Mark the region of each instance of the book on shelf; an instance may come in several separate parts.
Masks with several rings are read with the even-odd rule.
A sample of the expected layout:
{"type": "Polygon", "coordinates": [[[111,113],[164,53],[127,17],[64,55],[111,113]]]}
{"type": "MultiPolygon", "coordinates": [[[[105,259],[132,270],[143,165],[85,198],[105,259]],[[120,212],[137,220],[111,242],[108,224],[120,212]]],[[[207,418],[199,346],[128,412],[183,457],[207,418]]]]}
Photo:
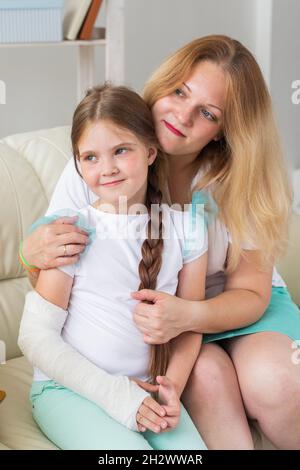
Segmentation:
{"type": "Polygon", "coordinates": [[[93,28],[97,18],[103,0],[92,0],[91,4],[89,8],[83,23],[78,36],[78,39],[83,40],[88,40],[92,39],[93,28]]]}
{"type": "Polygon", "coordinates": [[[66,0],[65,5],[63,26],[64,32],[64,38],[70,40],[76,40],[89,8],[91,6],[92,0],[66,0]]]}

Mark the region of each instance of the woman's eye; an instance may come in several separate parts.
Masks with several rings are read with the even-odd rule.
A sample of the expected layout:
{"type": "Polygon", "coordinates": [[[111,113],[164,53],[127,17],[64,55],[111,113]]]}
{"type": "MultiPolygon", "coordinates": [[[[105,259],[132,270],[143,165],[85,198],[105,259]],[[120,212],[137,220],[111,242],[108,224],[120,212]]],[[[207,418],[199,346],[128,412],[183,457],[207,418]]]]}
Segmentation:
{"type": "Polygon", "coordinates": [[[183,91],[179,88],[177,88],[174,93],[178,96],[184,96],[184,95],[183,91]]]}
{"type": "Polygon", "coordinates": [[[115,155],[122,155],[126,153],[129,149],[127,148],[118,148],[115,153],[117,154],[115,155]]]}
{"type": "Polygon", "coordinates": [[[214,115],[213,115],[208,111],[206,109],[202,109],[201,111],[204,117],[210,120],[214,121],[216,120],[214,115]]]}

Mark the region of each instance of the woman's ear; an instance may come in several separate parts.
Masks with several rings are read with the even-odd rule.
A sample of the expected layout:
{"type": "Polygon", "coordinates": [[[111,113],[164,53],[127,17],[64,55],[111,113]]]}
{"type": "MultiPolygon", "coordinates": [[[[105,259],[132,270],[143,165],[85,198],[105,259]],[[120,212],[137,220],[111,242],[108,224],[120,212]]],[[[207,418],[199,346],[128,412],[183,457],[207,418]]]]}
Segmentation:
{"type": "Polygon", "coordinates": [[[148,166],[152,165],[155,160],[157,156],[157,149],[155,147],[151,147],[149,148],[148,159],[148,166]]]}
{"type": "Polygon", "coordinates": [[[223,130],[220,130],[217,135],[213,138],[214,139],[212,140],[217,142],[222,139],[224,135],[222,131],[223,130]]]}

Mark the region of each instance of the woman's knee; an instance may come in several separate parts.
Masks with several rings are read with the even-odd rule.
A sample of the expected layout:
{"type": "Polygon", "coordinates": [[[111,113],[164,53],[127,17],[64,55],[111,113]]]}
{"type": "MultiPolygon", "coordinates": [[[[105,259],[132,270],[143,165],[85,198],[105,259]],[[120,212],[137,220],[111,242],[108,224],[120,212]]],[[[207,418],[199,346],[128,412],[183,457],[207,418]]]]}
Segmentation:
{"type": "Polygon", "coordinates": [[[242,393],[245,403],[252,408],[262,409],[276,409],[280,408],[284,405],[285,409],[298,403],[297,407],[300,407],[300,370],[296,371],[284,364],[266,360],[259,363],[253,364],[249,363],[248,370],[243,373],[239,373],[239,380],[242,393]]]}
{"type": "MultiPolygon", "coordinates": [[[[242,395],[246,406],[249,409],[257,411],[261,409],[281,409],[283,404],[286,409],[295,405],[300,406],[300,365],[293,364],[292,357],[292,350],[289,352],[289,340],[282,339],[282,344],[278,341],[278,347],[274,347],[274,344],[270,343],[272,335],[265,335],[255,339],[254,335],[239,344],[232,356],[237,373],[242,395]],[[261,339],[265,339],[262,343],[261,339]]],[[[276,339],[280,340],[281,338],[273,335],[274,341],[276,346],[276,339]]]]}

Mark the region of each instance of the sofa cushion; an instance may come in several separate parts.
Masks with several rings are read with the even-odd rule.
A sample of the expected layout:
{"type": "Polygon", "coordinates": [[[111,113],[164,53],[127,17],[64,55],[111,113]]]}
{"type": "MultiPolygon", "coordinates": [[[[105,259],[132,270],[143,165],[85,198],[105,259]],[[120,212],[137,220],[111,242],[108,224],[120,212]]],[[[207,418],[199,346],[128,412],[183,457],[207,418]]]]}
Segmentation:
{"type": "Polygon", "coordinates": [[[18,260],[18,250],[20,241],[25,237],[28,227],[46,211],[55,185],[64,167],[71,155],[70,127],[61,127],[53,129],[15,135],[0,140],[0,172],[1,176],[0,195],[0,219],[1,223],[0,240],[0,345],[1,351],[5,345],[7,360],[21,355],[16,341],[24,302],[25,295],[29,288],[24,271],[18,260]]]}
{"type": "Polygon", "coordinates": [[[293,214],[291,218],[289,229],[289,240],[288,247],[287,251],[285,255],[279,262],[277,266],[280,273],[287,285],[290,293],[295,303],[300,307],[300,291],[299,287],[300,271],[300,218],[299,214],[293,214]]]}
{"type": "Polygon", "coordinates": [[[8,447],[1,443],[0,444],[0,448],[1,452],[3,450],[10,450],[8,447]]]}
{"type": "Polygon", "coordinates": [[[0,281],[0,363],[5,360],[21,356],[21,352],[17,344],[17,341],[19,326],[24,305],[24,299],[26,294],[31,288],[29,281],[25,276],[21,278],[15,278],[3,280],[0,281]]]}
{"type": "Polygon", "coordinates": [[[0,442],[10,449],[23,450],[34,449],[38,450],[49,449],[47,450],[56,449],[58,448],[42,434],[32,417],[31,406],[29,399],[29,393],[32,380],[32,368],[24,357],[12,359],[1,365],[0,386],[7,393],[6,397],[0,406],[0,442]]]}

